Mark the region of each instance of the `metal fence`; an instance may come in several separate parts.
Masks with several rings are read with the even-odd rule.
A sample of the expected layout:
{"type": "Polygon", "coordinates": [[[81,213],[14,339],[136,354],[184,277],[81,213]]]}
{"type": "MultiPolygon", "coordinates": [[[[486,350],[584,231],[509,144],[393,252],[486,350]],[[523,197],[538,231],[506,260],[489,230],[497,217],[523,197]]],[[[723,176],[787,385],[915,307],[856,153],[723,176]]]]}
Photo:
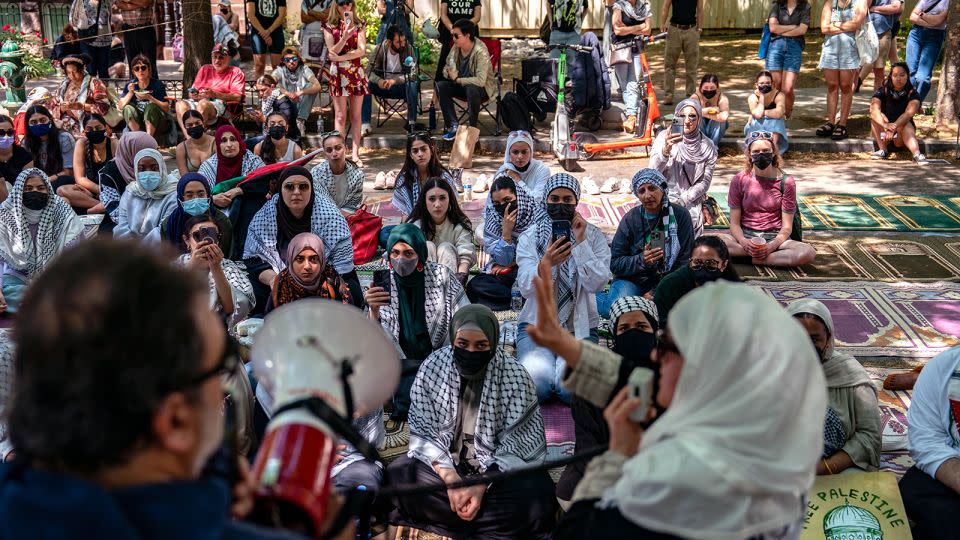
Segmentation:
{"type": "Polygon", "coordinates": [[[42,6],[41,17],[42,15],[42,28],[43,36],[52,43],[61,35],[63,28],[68,21],[70,4],[68,3],[52,3],[44,2],[42,6]]]}
{"type": "Polygon", "coordinates": [[[19,3],[15,2],[0,2],[0,26],[4,26],[9,25],[13,27],[19,27],[22,19],[22,15],[19,3]]]}

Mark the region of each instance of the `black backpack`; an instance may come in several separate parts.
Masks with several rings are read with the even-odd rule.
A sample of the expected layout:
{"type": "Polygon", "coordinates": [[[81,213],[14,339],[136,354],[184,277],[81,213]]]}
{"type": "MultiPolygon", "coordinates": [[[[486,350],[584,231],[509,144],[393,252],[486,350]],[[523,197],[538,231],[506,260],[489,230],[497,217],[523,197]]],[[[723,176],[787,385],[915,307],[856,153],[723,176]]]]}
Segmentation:
{"type": "Polygon", "coordinates": [[[499,113],[503,124],[511,131],[533,131],[533,126],[531,120],[531,114],[526,104],[513,92],[507,92],[502,98],[499,107],[499,113]]]}

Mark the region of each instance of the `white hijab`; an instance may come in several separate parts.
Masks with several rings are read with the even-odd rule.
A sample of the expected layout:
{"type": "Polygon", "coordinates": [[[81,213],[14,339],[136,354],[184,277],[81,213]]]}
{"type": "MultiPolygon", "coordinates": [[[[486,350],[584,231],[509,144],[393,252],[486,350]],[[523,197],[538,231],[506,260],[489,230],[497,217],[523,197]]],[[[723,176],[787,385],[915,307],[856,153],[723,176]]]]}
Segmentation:
{"type": "Polygon", "coordinates": [[[146,148],[137,152],[134,158],[134,181],[127,185],[127,191],[131,191],[137,198],[159,200],[164,198],[172,192],[175,192],[178,184],[178,178],[169,174],[162,154],[157,149],[151,148],[146,148]],[[140,162],[146,158],[152,158],[157,162],[161,179],[160,183],[153,191],[148,191],[142,187],[138,180],[140,162]]]}
{"type": "Polygon", "coordinates": [[[653,530],[692,539],[743,539],[777,530],[798,522],[804,509],[801,500],[813,483],[816,462],[823,449],[823,424],[827,403],[824,376],[808,334],[779,304],[747,285],[719,282],[700,287],[683,298],[670,313],[668,327],[685,360],[668,411],[643,435],[638,453],[624,464],[620,480],[604,494],[603,506],[616,506],[628,520],[653,530]]]}
{"type": "Polygon", "coordinates": [[[508,137],[503,165],[497,171],[494,176],[510,171],[517,173],[527,189],[536,200],[542,200],[545,196],[544,189],[551,175],[549,167],[543,162],[532,157],[535,149],[534,142],[531,135],[527,131],[510,132],[508,137]],[[510,162],[510,151],[513,145],[522,142],[529,145],[531,153],[531,158],[526,170],[521,172],[510,162]]]}

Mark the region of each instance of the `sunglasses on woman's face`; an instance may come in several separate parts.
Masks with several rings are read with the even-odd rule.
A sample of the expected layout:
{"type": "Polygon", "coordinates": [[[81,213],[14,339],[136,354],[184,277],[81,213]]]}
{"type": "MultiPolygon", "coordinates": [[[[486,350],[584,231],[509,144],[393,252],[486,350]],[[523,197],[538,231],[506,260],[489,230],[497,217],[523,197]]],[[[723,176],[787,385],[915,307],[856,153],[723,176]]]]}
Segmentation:
{"type": "Polygon", "coordinates": [[[135,72],[145,72],[149,71],[149,66],[143,65],[137,65],[131,69],[135,72]]]}
{"type": "Polygon", "coordinates": [[[9,129],[11,130],[0,130],[0,136],[11,136],[9,137],[15,136],[15,132],[16,133],[14,129],[9,129]]]}
{"type": "Polygon", "coordinates": [[[283,61],[288,63],[293,62],[298,62],[300,57],[296,56],[291,56],[283,58],[283,61]]]}

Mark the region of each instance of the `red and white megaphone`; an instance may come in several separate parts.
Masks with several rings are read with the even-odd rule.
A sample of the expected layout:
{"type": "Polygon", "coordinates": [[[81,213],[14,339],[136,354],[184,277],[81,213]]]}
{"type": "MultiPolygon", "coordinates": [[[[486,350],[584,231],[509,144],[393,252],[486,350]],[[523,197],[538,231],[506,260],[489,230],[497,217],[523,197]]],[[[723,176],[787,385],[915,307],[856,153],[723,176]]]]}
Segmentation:
{"type": "Polygon", "coordinates": [[[381,327],[355,307],[320,299],[306,299],[284,305],[270,314],[255,337],[251,355],[257,380],[274,399],[272,417],[251,472],[257,484],[255,514],[272,516],[277,525],[287,526],[292,519],[307,534],[318,535],[327,519],[327,503],[332,483],[330,476],[344,431],[351,430],[349,414],[364,415],[378,409],[394,392],[400,378],[400,364],[396,349],[381,327]]]}

